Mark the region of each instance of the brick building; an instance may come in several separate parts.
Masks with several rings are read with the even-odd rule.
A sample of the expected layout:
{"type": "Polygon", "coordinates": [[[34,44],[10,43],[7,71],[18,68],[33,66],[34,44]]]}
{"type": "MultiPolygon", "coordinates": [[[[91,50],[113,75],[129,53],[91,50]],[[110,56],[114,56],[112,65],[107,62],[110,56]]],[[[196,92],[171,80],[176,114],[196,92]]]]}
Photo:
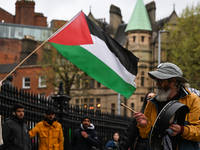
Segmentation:
{"type": "MultiPolygon", "coordinates": [[[[35,1],[23,0],[17,0],[15,4],[16,11],[15,15],[12,15],[8,12],[1,8],[0,9],[0,57],[0,79],[4,79],[7,75],[9,73],[25,58],[34,50],[46,39],[53,33],[47,26],[47,18],[42,13],[38,13],[34,12],[35,5],[35,1]]],[[[38,50],[21,65],[12,73],[13,77],[12,84],[17,87],[30,92],[37,93],[41,96],[47,96],[51,94],[54,90],[52,86],[47,84],[45,81],[45,74],[42,73],[42,67],[36,63],[42,58],[42,53],[43,47],[38,50]]]]}

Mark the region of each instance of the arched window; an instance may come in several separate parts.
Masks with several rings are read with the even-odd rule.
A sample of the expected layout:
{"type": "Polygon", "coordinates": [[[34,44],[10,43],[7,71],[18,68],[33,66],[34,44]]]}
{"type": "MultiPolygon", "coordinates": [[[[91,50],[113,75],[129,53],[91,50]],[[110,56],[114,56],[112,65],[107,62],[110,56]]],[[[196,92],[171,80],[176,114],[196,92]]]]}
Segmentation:
{"type": "Polygon", "coordinates": [[[141,41],[144,42],[144,38],[146,37],[142,36],[141,37],[141,41]]]}

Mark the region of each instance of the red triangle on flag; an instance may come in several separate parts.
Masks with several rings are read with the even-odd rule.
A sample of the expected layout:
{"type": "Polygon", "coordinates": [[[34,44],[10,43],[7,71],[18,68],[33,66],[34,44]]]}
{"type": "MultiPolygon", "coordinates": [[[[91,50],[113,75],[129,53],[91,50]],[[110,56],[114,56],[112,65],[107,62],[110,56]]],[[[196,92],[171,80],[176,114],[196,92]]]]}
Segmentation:
{"type": "Polygon", "coordinates": [[[78,15],[73,18],[71,22],[70,22],[60,31],[49,40],[49,42],[65,45],[80,45],[89,44],[93,44],[93,42],[90,33],[85,16],[83,12],[81,11],[78,15]]]}

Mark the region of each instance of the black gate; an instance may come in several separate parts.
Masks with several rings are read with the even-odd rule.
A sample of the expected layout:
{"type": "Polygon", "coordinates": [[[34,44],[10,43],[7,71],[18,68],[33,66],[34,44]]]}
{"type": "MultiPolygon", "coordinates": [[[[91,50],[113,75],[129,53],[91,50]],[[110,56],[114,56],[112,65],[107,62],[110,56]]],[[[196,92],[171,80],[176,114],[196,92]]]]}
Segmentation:
{"type": "MultiPolygon", "coordinates": [[[[0,97],[0,114],[2,117],[2,123],[4,123],[5,119],[11,116],[11,108],[14,104],[18,102],[22,103],[25,107],[25,119],[27,122],[29,128],[31,129],[39,122],[43,120],[45,111],[49,106],[55,110],[56,110],[56,117],[61,124],[62,124],[64,136],[64,150],[68,150],[69,148],[70,141],[74,131],[80,126],[82,116],[89,115],[91,119],[91,121],[94,125],[98,135],[100,145],[98,149],[103,150],[107,142],[112,139],[114,132],[118,132],[121,136],[122,135],[127,126],[131,119],[126,117],[121,116],[117,116],[106,113],[102,113],[98,111],[91,110],[83,107],[76,107],[69,104],[67,102],[70,98],[67,96],[62,94],[60,95],[56,95],[51,98],[47,99],[43,97],[39,98],[37,94],[29,93],[15,87],[5,86],[1,88],[0,97]]],[[[37,150],[39,145],[38,140],[38,136],[34,137],[30,141],[32,144],[32,149],[37,150]]]]}

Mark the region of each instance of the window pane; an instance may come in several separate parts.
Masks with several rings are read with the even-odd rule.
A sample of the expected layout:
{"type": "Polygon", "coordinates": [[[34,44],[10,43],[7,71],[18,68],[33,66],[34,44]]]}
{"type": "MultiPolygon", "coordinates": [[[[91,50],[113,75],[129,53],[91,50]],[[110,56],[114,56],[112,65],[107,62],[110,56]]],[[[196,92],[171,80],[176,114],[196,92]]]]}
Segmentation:
{"type": "Polygon", "coordinates": [[[133,37],[133,42],[137,41],[136,40],[136,37],[134,35],[133,37]]]}
{"type": "Polygon", "coordinates": [[[112,103],[111,106],[111,114],[114,115],[115,113],[115,103],[112,103]]]}
{"type": "Polygon", "coordinates": [[[44,41],[48,39],[48,37],[50,37],[52,33],[52,31],[50,30],[41,30],[41,41],[44,41]]]}
{"type": "Polygon", "coordinates": [[[33,36],[34,36],[34,29],[32,28],[30,28],[30,35],[33,36]]]}
{"type": "Polygon", "coordinates": [[[2,26],[2,37],[7,38],[7,27],[6,26],[2,26]]]}
{"type": "Polygon", "coordinates": [[[34,33],[33,36],[34,36],[36,41],[40,41],[41,39],[41,30],[39,29],[34,29],[34,33]]]}
{"type": "Polygon", "coordinates": [[[31,35],[31,31],[30,28],[23,28],[23,35],[31,35]]]}
{"type": "Polygon", "coordinates": [[[46,87],[46,76],[40,76],[39,79],[39,87],[46,87]]]}
{"type": "Polygon", "coordinates": [[[100,98],[97,98],[96,101],[98,103],[100,103],[100,98]]]}
{"type": "Polygon", "coordinates": [[[30,78],[29,77],[25,77],[25,82],[30,82],[30,78]]]}
{"type": "Polygon", "coordinates": [[[89,101],[90,103],[94,103],[94,99],[92,98],[90,98],[89,101]]]}
{"type": "Polygon", "coordinates": [[[7,26],[6,31],[6,37],[8,38],[12,38],[10,37],[11,35],[11,27],[9,26],[7,26]]]}
{"type": "Polygon", "coordinates": [[[11,26],[9,28],[9,37],[7,38],[14,38],[15,31],[15,27],[11,26]]]}
{"type": "Polygon", "coordinates": [[[23,88],[30,88],[30,77],[24,77],[23,80],[23,88]]]}
{"type": "Polygon", "coordinates": [[[133,110],[134,108],[134,103],[131,103],[131,106],[133,110]]]}
{"type": "Polygon", "coordinates": [[[84,103],[87,103],[87,98],[85,98],[84,101],[84,103]]]}
{"type": "Polygon", "coordinates": [[[0,25],[0,37],[3,37],[4,30],[3,25],[0,25]]]}
{"type": "Polygon", "coordinates": [[[141,86],[144,86],[144,77],[141,77],[141,86]]]}
{"type": "Polygon", "coordinates": [[[14,38],[21,39],[23,38],[23,33],[22,35],[23,31],[21,27],[15,27],[15,29],[14,38]]]}
{"type": "Polygon", "coordinates": [[[142,36],[141,39],[142,42],[144,42],[144,36],[142,36]]]}
{"type": "Polygon", "coordinates": [[[94,79],[90,79],[90,85],[89,83],[90,88],[94,88],[94,84],[95,80],[94,79]]]}

